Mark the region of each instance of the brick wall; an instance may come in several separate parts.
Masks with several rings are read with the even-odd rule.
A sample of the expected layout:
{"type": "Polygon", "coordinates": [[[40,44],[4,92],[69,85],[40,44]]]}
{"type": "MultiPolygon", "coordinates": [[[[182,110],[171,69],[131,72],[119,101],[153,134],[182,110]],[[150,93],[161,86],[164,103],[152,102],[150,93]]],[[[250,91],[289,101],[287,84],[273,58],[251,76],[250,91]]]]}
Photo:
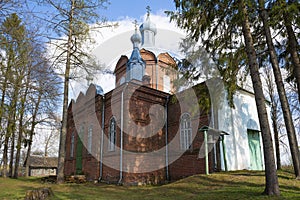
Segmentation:
{"type": "MultiPolygon", "coordinates": [[[[154,120],[155,118],[162,119],[161,113],[164,113],[166,101],[168,94],[141,85],[133,94],[130,100],[129,107],[129,112],[124,113],[124,123],[131,132],[123,134],[123,146],[126,151],[138,153],[145,153],[159,150],[165,146],[165,140],[166,128],[164,125],[152,135],[145,138],[145,134],[151,132],[148,125],[151,123],[150,119],[154,120]],[[154,105],[162,105],[161,109],[156,110],[157,112],[149,113],[149,109],[154,105]],[[126,121],[127,118],[132,118],[131,124],[126,121]]],[[[209,125],[209,113],[206,108],[200,108],[200,116],[192,116],[192,127],[194,131],[194,139],[191,148],[185,152],[180,149],[179,132],[179,125],[182,109],[185,113],[191,111],[182,107],[176,99],[171,97],[168,106],[168,142],[173,144],[172,149],[169,149],[169,173],[171,180],[175,180],[184,177],[200,173],[205,173],[205,162],[203,158],[198,158],[199,150],[203,142],[203,134],[198,131],[203,125],[209,125]],[[172,157],[180,155],[178,159],[172,162],[172,157]]],[[[81,110],[75,114],[82,115],[80,119],[85,119],[81,123],[85,122],[84,139],[86,144],[89,124],[93,124],[98,123],[99,127],[93,128],[93,148],[93,152],[90,154],[84,146],[82,156],[82,171],[86,175],[88,180],[95,180],[99,178],[100,174],[100,147],[101,137],[102,103],[105,104],[105,114],[104,135],[108,139],[109,123],[113,115],[112,108],[113,106],[117,111],[121,109],[121,94],[125,84],[114,90],[114,94],[110,92],[106,94],[104,102],[101,95],[95,95],[94,98],[90,98],[87,91],[86,100],[84,95],[79,98],[77,102],[81,103],[81,110]],[[91,110],[91,106],[96,106],[92,109],[91,110]]],[[[78,135],[75,124],[76,119],[73,118],[72,106],[74,102],[69,105],[68,122],[68,128],[66,142],[65,176],[75,174],[76,170],[76,147],[78,135]],[[74,156],[70,158],[71,136],[75,132],[74,151],[74,156]]],[[[120,178],[120,153],[118,149],[112,152],[108,152],[108,140],[106,139],[103,146],[103,169],[102,180],[111,183],[116,183],[120,178]]],[[[166,167],[160,169],[143,173],[131,173],[123,172],[123,182],[129,184],[159,184],[165,182],[166,178],[166,167]]],[[[120,126],[116,127],[116,146],[120,148],[120,126]]],[[[165,165],[165,153],[152,165],[165,165]]],[[[124,163],[123,168],[144,167],[141,165],[127,166],[124,163]]],[[[196,88],[197,95],[201,95],[204,85],[200,89],[196,88]]],[[[126,94],[133,89],[130,83],[126,89],[126,94]]],[[[212,159],[210,154],[209,156],[210,170],[212,170],[212,159]]],[[[128,159],[127,154],[124,153],[123,160],[128,159]]],[[[116,117],[118,124],[120,124],[120,118],[116,117]]],[[[130,98],[125,95],[124,98],[130,98]]]]}

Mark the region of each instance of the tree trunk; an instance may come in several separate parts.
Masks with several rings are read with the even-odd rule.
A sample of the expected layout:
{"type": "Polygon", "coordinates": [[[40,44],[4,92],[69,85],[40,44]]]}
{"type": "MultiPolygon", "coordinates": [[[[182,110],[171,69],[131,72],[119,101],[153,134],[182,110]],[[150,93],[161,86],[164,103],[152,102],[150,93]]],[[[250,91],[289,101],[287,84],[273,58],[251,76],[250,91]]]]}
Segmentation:
{"type": "Polygon", "coordinates": [[[35,105],[34,111],[32,117],[31,127],[30,132],[30,136],[28,146],[27,152],[24,164],[25,166],[25,177],[28,177],[30,174],[29,170],[30,158],[32,142],[35,128],[36,124],[36,120],[42,96],[42,92],[40,91],[39,90],[39,95],[37,101],[35,105]]]}
{"type": "Polygon", "coordinates": [[[266,180],[264,194],[271,195],[280,195],[278,180],[275,163],[273,145],[270,129],[269,125],[267,112],[265,103],[265,99],[262,88],[262,83],[260,78],[259,71],[255,49],[253,44],[253,40],[252,35],[250,29],[250,23],[249,23],[247,10],[245,4],[243,0],[240,0],[239,5],[239,11],[242,15],[242,30],[245,42],[246,51],[249,65],[251,78],[252,80],[255,97],[258,114],[263,141],[263,146],[265,165],[265,176],[266,180]]]}
{"type": "Polygon", "coordinates": [[[17,149],[15,161],[15,169],[14,173],[13,178],[18,178],[19,167],[20,163],[21,150],[23,134],[23,119],[25,111],[26,104],[25,106],[25,104],[27,97],[29,87],[30,77],[30,73],[27,74],[27,75],[25,87],[25,90],[21,100],[20,114],[19,119],[19,125],[17,145],[17,149]]]}
{"type": "Polygon", "coordinates": [[[28,144],[28,145],[26,157],[24,162],[25,168],[25,177],[31,176],[30,175],[29,167],[30,163],[30,157],[31,151],[32,141],[34,133],[34,127],[32,131],[30,131],[30,137],[28,142],[27,140],[28,144]]]}
{"type": "Polygon", "coordinates": [[[270,59],[272,65],[275,81],[277,88],[277,90],[281,104],[281,106],[285,123],[287,133],[289,142],[290,149],[292,156],[294,168],[294,173],[295,171],[296,178],[300,178],[300,157],[296,135],[292,117],[289,106],[288,101],[286,94],[278,61],[275,49],[273,44],[269,26],[268,21],[268,14],[266,10],[264,8],[265,3],[264,0],[259,0],[260,12],[260,16],[263,22],[264,31],[267,43],[270,59]]]}
{"type": "MultiPolygon", "coordinates": [[[[9,177],[13,177],[13,172],[14,164],[13,166],[14,161],[15,145],[15,130],[14,130],[11,135],[11,145],[10,150],[11,148],[10,155],[9,170],[9,177]]],[[[15,127],[15,125],[13,125],[14,127],[15,127]]],[[[16,122],[11,122],[14,123],[16,122]]],[[[16,128],[14,128],[12,128],[14,129],[16,128]]]]}
{"type": "MultiPolygon", "coordinates": [[[[3,83],[2,84],[2,91],[0,108],[0,124],[2,124],[3,111],[4,113],[5,111],[4,105],[5,101],[6,91],[8,83],[8,81],[7,83],[8,77],[10,73],[9,67],[8,65],[6,70],[5,70],[3,83]]],[[[3,128],[4,127],[0,126],[0,134],[2,134],[3,128]]]]}
{"type": "MultiPolygon", "coordinates": [[[[2,124],[3,112],[7,111],[6,110],[4,107],[6,92],[7,84],[8,77],[10,73],[10,66],[8,65],[5,71],[4,80],[2,84],[2,93],[1,97],[0,114],[0,124],[2,124]]],[[[2,173],[1,173],[3,177],[6,177],[7,173],[8,153],[8,144],[9,138],[7,138],[7,133],[6,133],[3,135],[0,136],[2,137],[4,136],[4,141],[3,148],[4,148],[3,153],[3,157],[2,164],[3,162],[2,169],[2,173]]],[[[0,126],[0,134],[2,134],[4,131],[4,127],[2,126],[0,126]]],[[[1,139],[1,143],[0,148],[2,145],[2,138],[1,139]]]]}
{"type": "Polygon", "coordinates": [[[62,126],[60,135],[59,152],[58,164],[57,179],[57,183],[59,184],[64,182],[64,172],[65,152],[65,145],[67,129],[67,124],[68,108],[68,104],[69,84],[70,75],[71,63],[71,51],[72,41],[73,25],[72,27],[73,22],[74,8],[75,4],[74,0],[72,2],[70,15],[69,20],[68,40],[67,45],[68,45],[67,50],[66,64],[64,85],[63,109],[62,120],[62,126]]]}
{"type": "Polygon", "coordinates": [[[284,24],[285,25],[288,37],[288,50],[291,56],[293,66],[293,74],[296,80],[298,92],[298,99],[300,103],[300,63],[298,53],[298,48],[297,50],[298,43],[294,32],[292,26],[291,20],[290,20],[292,17],[287,11],[283,12],[284,24]]]}
{"type": "Polygon", "coordinates": [[[16,147],[17,151],[16,152],[15,165],[13,178],[18,178],[20,161],[21,150],[22,142],[23,126],[23,114],[20,114],[19,126],[18,135],[17,145],[16,147]]]}
{"type": "Polygon", "coordinates": [[[14,87],[13,94],[11,100],[11,104],[9,110],[9,115],[7,129],[8,134],[11,138],[11,148],[10,157],[9,172],[9,176],[12,177],[13,175],[13,165],[14,161],[15,145],[15,137],[16,125],[17,107],[20,88],[20,82],[22,79],[19,75],[14,82],[13,87],[14,87]]]}
{"type": "Polygon", "coordinates": [[[265,68],[265,72],[267,76],[266,80],[268,92],[270,97],[271,103],[271,117],[274,134],[275,145],[276,155],[276,159],[277,169],[281,169],[280,147],[279,139],[278,124],[278,111],[277,113],[278,106],[277,99],[275,99],[274,86],[271,71],[269,68],[265,68]]]}
{"type": "Polygon", "coordinates": [[[8,133],[5,134],[4,143],[3,158],[2,174],[2,175],[5,179],[7,176],[7,172],[8,156],[8,146],[9,138],[10,138],[8,134],[8,133]]]}
{"type": "MultiPolygon", "coordinates": [[[[9,109],[8,119],[6,131],[6,136],[5,143],[6,143],[4,146],[5,150],[4,151],[6,155],[8,152],[8,144],[10,138],[11,140],[11,149],[10,156],[9,171],[9,175],[11,178],[13,171],[13,167],[14,153],[15,133],[15,129],[16,121],[15,123],[16,115],[17,100],[18,94],[17,89],[15,89],[11,101],[11,105],[9,109]]],[[[5,164],[7,169],[7,164],[8,160],[7,159],[7,154],[6,156],[6,160],[5,164]]]]}
{"type": "MultiPolygon", "coordinates": [[[[7,62],[7,67],[1,66],[2,70],[1,69],[2,73],[2,76],[4,76],[4,80],[1,81],[3,81],[2,84],[1,91],[2,89],[1,93],[2,92],[1,96],[0,113],[0,125],[2,121],[2,119],[4,108],[5,99],[7,87],[8,87],[8,80],[10,75],[11,77],[11,63],[9,62],[7,62]]],[[[11,58],[10,53],[8,59],[9,61],[11,58]]]]}
{"type": "MultiPolygon", "coordinates": [[[[276,153],[276,159],[277,169],[279,170],[281,169],[281,165],[280,150],[279,136],[278,129],[277,121],[277,117],[274,117],[274,115],[277,115],[277,111],[276,110],[274,114],[272,110],[272,121],[274,132],[275,147],[276,153]]],[[[273,107],[273,105],[271,106],[273,107]]],[[[273,108],[271,109],[273,110],[273,108]]]]}

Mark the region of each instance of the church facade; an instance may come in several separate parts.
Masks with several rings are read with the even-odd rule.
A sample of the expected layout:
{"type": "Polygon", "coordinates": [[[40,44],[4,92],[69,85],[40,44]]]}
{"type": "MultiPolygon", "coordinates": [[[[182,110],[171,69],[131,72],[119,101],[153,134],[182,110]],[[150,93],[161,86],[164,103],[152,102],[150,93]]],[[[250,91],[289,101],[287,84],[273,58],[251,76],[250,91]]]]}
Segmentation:
{"type": "Polygon", "coordinates": [[[97,180],[110,183],[129,184],[159,184],[196,174],[212,172],[222,170],[253,169],[263,169],[262,147],[259,129],[257,125],[257,114],[248,112],[255,104],[252,94],[246,91],[241,91],[235,98],[235,103],[240,104],[240,99],[247,100],[241,106],[245,114],[241,117],[238,112],[224,117],[224,113],[233,113],[232,109],[227,110],[221,109],[214,111],[208,106],[201,104],[203,97],[210,99],[206,82],[197,85],[175,94],[176,87],[174,83],[178,77],[176,72],[178,67],[173,57],[167,52],[160,52],[154,51],[156,30],[155,24],[151,23],[149,13],[146,20],[140,27],[141,36],[135,31],[131,38],[133,49],[130,57],[122,55],[116,65],[114,73],[116,77],[115,89],[105,94],[99,86],[91,84],[85,94],[81,92],[77,99],[70,103],[68,113],[68,126],[66,140],[65,175],[85,175],[88,180],[97,180]],[[224,132],[213,129],[209,138],[201,128],[211,126],[211,121],[215,122],[224,132]],[[191,92],[197,98],[196,102],[189,101],[192,97],[191,92]],[[235,124],[235,120],[239,120],[238,128],[235,124]],[[238,162],[240,156],[243,163],[238,162]],[[143,48],[139,48],[141,42],[143,48]]]}

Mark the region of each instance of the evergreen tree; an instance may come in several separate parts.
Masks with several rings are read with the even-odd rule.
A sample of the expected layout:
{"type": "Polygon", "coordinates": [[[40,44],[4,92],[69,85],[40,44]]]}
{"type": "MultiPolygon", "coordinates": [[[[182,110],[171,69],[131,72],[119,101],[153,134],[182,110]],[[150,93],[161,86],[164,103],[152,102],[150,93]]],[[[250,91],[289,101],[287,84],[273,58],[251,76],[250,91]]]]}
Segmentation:
{"type": "MultiPolygon", "coordinates": [[[[190,37],[197,40],[200,38],[207,51],[211,53],[214,58],[220,66],[221,72],[221,76],[224,76],[221,70],[235,72],[247,62],[254,90],[260,125],[262,133],[265,164],[265,173],[266,181],[264,193],[270,195],[278,195],[280,194],[275,164],[273,146],[263,91],[260,77],[256,51],[255,52],[256,39],[250,29],[251,25],[258,22],[258,16],[247,11],[255,8],[255,2],[251,1],[244,2],[243,0],[233,1],[186,1],[174,0],[178,12],[168,12],[172,20],[176,21],[178,26],[188,31],[190,37]]],[[[234,89],[236,86],[236,81],[232,81],[231,85],[234,89]]],[[[231,92],[231,88],[227,86],[231,92]]]]}

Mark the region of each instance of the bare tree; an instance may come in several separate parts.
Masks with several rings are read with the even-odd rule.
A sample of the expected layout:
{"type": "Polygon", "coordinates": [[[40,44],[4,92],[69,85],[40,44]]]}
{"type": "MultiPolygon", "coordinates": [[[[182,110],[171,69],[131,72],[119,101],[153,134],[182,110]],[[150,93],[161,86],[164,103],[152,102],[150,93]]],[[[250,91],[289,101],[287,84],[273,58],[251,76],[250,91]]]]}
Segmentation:
{"type": "Polygon", "coordinates": [[[270,99],[271,107],[271,117],[274,135],[276,158],[277,170],[281,169],[280,146],[279,131],[280,128],[278,124],[279,120],[279,113],[280,111],[278,107],[279,101],[275,91],[275,87],[274,79],[271,72],[273,71],[268,67],[266,67],[268,66],[264,67],[264,75],[263,75],[266,85],[266,92],[268,95],[270,99]]]}
{"type": "Polygon", "coordinates": [[[90,30],[89,22],[97,24],[97,28],[100,28],[110,26],[103,18],[101,19],[98,13],[98,8],[104,8],[106,0],[91,0],[83,1],[71,0],[67,2],[64,2],[52,0],[47,0],[48,5],[53,7],[56,12],[53,19],[51,19],[51,23],[54,30],[60,35],[59,42],[54,44],[59,53],[56,57],[54,63],[64,63],[64,68],[63,72],[64,82],[63,90],[64,95],[63,100],[62,128],[61,129],[59,151],[58,171],[57,182],[60,183],[64,182],[64,171],[65,149],[65,143],[67,128],[67,110],[68,106],[69,84],[70,80],[75,73],[75,69],[82,68],[87,72],[91,74],[91,65],[88,65],[88,61],[91,59],[91,55],[86,50],[83,45],[91,39],[89,34],[90,30]]]}
{"type": "Polygon", "coordinates": [[[29,172],[29,165],[30,161],[29,161],[31,153],[33,143],[33,137],[36,131],[37,124],[44,124],[45,126],[49,125],[47,122],[52,119],[53,113],[55,109],[60,102],[58,98],[60,97],[59,88],[61,81],[54,72],[52,68],[51,68],[47,59],[40,55],[39,65],[35,66],[35,67],[32,73],[34,78],[33,79],[34,87],[31,93],[28,98],[28,102],[31,102],[27,112],[30,113],[30,118],[26,122],[26,133],[25,143],[27,150],[24,163],[25,169],[25,175],[27,176],[29,172]]]}

